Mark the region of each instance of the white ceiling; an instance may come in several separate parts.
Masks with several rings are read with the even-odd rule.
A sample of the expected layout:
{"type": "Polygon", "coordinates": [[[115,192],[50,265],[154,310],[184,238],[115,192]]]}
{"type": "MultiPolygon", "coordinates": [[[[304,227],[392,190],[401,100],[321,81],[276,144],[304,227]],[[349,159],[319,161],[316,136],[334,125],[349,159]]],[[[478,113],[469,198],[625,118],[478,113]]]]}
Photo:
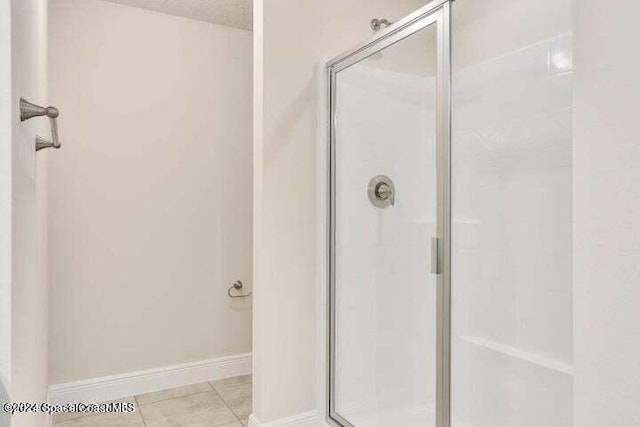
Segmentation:
{"type": "Polygon", "coordinates": [[[106,0],[108,1],[165,13],[212,23],[222,25],[248,30],[252,30],[252,0],[106,0]]]}

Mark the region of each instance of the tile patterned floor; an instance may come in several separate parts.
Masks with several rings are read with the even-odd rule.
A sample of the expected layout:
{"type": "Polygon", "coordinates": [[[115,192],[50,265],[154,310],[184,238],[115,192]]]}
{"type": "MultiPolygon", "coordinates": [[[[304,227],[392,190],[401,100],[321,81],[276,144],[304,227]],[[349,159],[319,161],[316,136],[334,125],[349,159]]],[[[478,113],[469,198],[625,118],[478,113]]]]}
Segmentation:
{"type": "Polygon", "coordinates": [[[214,427],[240,427],[248,425],[248,418],[251,412],[252,377],[248,375],[139,395],[119,400],[136,403],[137,410],[133,413],[119,414],[101,414],[95,415],[83,413],[57,414],[54,418],[54,427],[214,427]]]}

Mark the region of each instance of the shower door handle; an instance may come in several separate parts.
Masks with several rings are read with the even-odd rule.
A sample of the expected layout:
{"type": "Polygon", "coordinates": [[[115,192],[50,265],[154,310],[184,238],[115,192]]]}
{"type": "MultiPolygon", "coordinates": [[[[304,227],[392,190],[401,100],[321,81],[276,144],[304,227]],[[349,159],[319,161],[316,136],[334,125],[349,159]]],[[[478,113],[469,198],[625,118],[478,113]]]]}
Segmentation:
{"type": "Polygon", "coordinates": [[[36,151],[46,148],[52,148],[59,149],[61,146],[58,136],[57,119],[59,115],[59,110],[55,107],[52,106],[44,107],[34,104],[20,97],[20,120],[25,121],[34,117],[47,116],[50,120],[52,140],[50,141],[37,135],[36,134],[35,143],[35,147],[36,151]]]}
{"type": "Polygon", "coordinates": [[[431,273],[436,275],[441,274],[442,269],[441,268],[441,256],[440,239],[433,237],[431,240],[431,273]]]}

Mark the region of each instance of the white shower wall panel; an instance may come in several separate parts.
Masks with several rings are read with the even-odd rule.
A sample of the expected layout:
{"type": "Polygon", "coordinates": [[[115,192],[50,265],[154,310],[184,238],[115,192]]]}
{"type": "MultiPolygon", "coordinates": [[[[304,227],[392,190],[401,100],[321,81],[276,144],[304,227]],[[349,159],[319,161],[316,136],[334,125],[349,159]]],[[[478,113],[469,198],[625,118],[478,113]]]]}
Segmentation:
{"type": "Polygon", "coordinates": [[[454,425],[537,427],[541,426],[568,427],[572,425],[572,170],[571,166],[572,142],[571,121],[572,101],[571,34],[560,34],[488,61],[455,71],[453,77],[453,178],[452,325],[453,403],[454,425]]]}

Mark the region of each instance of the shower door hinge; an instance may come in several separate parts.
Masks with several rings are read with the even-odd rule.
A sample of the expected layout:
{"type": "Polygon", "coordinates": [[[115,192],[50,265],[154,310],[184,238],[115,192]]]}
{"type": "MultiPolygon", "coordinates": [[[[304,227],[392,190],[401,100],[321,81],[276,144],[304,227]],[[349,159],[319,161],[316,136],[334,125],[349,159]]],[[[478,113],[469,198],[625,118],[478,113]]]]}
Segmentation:
{"type": "Polygon", "coordinates": [[[442,270],[441,265],[442,256],[441,258],[441,246],[439,238],[435,237],[431,239],[431,273],[436,275],[441,274],[442,270]]]}

